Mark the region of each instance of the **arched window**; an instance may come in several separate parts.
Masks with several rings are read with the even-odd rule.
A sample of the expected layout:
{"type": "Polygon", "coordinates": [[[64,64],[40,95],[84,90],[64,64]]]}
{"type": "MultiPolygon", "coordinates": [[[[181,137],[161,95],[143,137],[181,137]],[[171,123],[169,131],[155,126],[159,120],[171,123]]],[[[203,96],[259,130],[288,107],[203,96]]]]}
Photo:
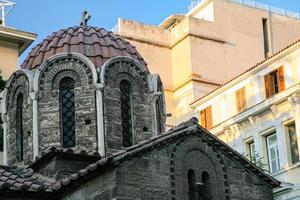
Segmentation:
{"type": "Polygon", "coordinates": [[[23,161],[23,94],[21,93],[19,93],[17,97],[16,108],[16,157],[18,162],[23,161]]]}
{"type": "Polygon", "coordinates": [[[210,184],[210,178],[208,172],[204,171],[201,176],[202,180],[202,184],[201,188],[199,192],[200,199],[207,200],[211,200],[212,198],[211,190],[210,187],[211,187],[210,184]]]}
{"type": "Polygon", "coordinates": [[[189,171],[188,169],[188,186],[189,192],[188,190],[189,200],[197,200],[197,193],[196,182],[196,178],[194,170],[190,169],[189,171]]]}
{"type": "Polygon", "coordinates": [[[75,146],[76,141],[75,132],[75,95],[74,91],[75,83],[74,79],[73,79],[69,77],[65,77],[67,78],[63,78],[60,82],[60,92],[60,119],[61,123],[62,141],[62,146],[65,148],[69,148],[75,146]]]}
{"type": "Polygon", "coordinates": [[[132,138],[132,127],[131,101],[131,86],[128,80],[122,80],[120,84],[120,88],[121,110],[122,130],[123,142],[123,146],[126,147],[132,146],[133,143],[132,138]]]}

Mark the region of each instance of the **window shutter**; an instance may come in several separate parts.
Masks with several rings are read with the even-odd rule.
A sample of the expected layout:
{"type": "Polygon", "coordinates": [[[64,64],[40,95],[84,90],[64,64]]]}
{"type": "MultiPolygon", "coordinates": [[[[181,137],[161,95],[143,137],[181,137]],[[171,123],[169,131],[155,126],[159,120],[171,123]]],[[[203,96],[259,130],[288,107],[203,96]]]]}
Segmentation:
{"type": "Polygon", "coordinates": [[[237,110],[239,113],[241,110],[241,106],[242,102],[240,101],[242,101],[241,97],[240,93],[241,94],[240,90],[237,90],[236,92],[236,96],[237,110]]]}
{"type": "Polygon", "coordinates": [[[241,90],[241,98],[242,106],[241,104],[242,110],[245,110],[247,106],[246,95],[245,88],[244,86],[241,90]]]}
{"type": "Polygon", "coordinates": [[[266,74],[264,78],[265,82],[265,88],[266,98],[267,98],[271,96],[270,85],[270,75],[268,74],[267,76],[266,74]]]}
{"type": "Polygon", "coordinates": [[[279,79],[278,77],[279,81],[279,91],[283,91],[285,89],[284,76],[284,70],[282,65],[281,67],[279,67],[278,71],[278,75],[279,79]]]}
{"type": "Polygon", "coordinates": [[[236,97],[237,111],[240,112],[246,109],[246,102],[245,87],[242,88],[236,91],[236,97]]]}
{"type": "Polygon", "coordinates": [[[205,110],[201,110],[203,111],[200,111],[200,117],[201,127],[202,125],[205,129],[206,128],[206,124],[205,115],[205,110]]]}
{"type": "Polygon", "coordinates": [[[212,120],[212,110],[211,106],[210,106],[206,108],[206,123],[207,127],[206,127],[208,130],[212,128],[213,127],[212,120]]]}

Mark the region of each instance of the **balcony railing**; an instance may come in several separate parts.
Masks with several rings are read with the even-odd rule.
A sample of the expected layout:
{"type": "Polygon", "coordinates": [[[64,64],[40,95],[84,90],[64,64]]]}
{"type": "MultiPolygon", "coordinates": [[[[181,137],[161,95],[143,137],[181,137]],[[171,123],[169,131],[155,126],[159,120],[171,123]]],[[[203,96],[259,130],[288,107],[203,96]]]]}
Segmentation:
{"type": "MultiPolygon", "coordinates": [[[[299,13],[294,12],[290,11],[284,9],[271,6],[251,0],[227,0],[235,3],[251,7],[260,9],[273,13],[288,17],[298,19],[300,19],[299,13]]],[[[192,0],[190,6],[189,5],[189,10],[190,10],[194,9],[197,5],[203,1],[204,0],[192,0]]]]}

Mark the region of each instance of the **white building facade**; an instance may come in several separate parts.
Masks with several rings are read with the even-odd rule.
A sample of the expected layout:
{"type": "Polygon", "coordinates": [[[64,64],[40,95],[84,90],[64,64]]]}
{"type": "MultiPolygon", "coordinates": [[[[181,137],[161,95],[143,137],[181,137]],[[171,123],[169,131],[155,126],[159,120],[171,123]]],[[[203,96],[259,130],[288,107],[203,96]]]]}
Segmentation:
{"type": "Polygon", "coordinates": [[[259,63],[205,96],[200,98],[192,103],[191,107],[195,110],[194,115],[199,118],[201,125],[205,127],[233,148],[258,164],[271,174],[275,178],[282,182],[282,186],[274,191],[275,199],[300,199],[300,159],[299,155],[300,149],[300,41],[297,41],[265,60],[259,63]]]}

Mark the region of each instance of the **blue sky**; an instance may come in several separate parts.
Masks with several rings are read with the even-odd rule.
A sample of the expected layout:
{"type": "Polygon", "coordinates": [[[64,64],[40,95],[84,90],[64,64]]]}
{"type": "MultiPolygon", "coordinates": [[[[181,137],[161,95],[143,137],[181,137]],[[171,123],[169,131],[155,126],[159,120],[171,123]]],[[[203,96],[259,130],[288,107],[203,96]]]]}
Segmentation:
{"type": "MultiPolygon", "coordinates": [[[[172,14],[181,13],[186,13],[191,0],[14,0],[17,4],[15,8],[12,10],[7,19],[7,25],[18,29],[36,33],[39,35],[37,40],[31,47],[53,32],[63,28],[79,24],[81,14],[83,10],[88,10],[92,17],[89,24],[94,26],[103,27],[110,30],[117,22],[118,17],[136,20],[143,23],[156,25],[163,21],[167,17],[172,14]]],[[[259,0],[258,2],[264,3],[289,10],[293,11],[300,12],[300,0],[259,0]]],[[[21,61],[25,58],[29,51],[25,51],[21,57],[21,61]]]]}

